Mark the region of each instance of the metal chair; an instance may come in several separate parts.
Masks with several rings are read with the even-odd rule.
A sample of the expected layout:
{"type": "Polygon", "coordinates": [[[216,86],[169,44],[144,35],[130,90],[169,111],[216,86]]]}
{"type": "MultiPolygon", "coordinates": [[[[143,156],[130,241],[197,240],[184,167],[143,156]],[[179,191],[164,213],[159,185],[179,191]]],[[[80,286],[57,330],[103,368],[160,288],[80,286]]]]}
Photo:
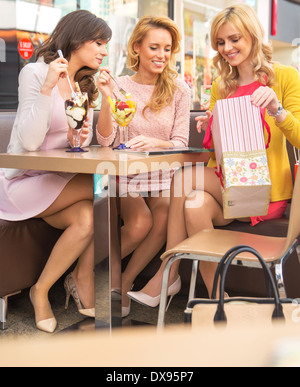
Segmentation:
{"type": "MultiPolygon", "coordinates": [[[[235,246],[240,245],[246,245],[251,247],[258,251],[270,268],[275,268],[275,275],[279,293],[281,298],[285,298],[286,294],[283,276],[283,267],[284,263],[294,252],[299,244],[300,226],[300,173],[298,169],[292,198],[287,237],[273,237],[228,230],[222,229],[215,229],[203,230],[194,235],[166,252],[161,257],[162,260],[167,260],[164,270],[158,320],[158,327],[162,328],[164,324],[167,296],[168,283],[170,268],[175,261],[184,259],[193,260],[192,270],[189,294],[189,300],[194,298],[199,261],[219,262],[226,252],[235,246]]],[[[249,267],[260,267],[257,259],[247,253],[239,254],[238,264],[249,267]]]]}

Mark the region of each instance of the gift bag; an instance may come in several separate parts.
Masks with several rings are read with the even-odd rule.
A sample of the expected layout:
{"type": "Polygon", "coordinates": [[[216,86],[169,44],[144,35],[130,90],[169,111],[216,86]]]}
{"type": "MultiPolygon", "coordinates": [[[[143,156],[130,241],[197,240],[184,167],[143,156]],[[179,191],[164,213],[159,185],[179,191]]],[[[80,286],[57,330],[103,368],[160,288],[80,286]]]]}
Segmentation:
{"type": "Polygon", "coordinates": [[[217,163],[217,174],[220,178],[222,189],[224,215],[225,219],[232,219],[248,217],[262,216],[267,214],[271,195],[271,182],[267,160],[266,149],[269,145],[270,141],[270,129],[265,121],[260,109],[252,104],[249,96],[233,98],[218,100],[214,108],[212,117],[206,133],[203,145],[209,149],[211,146],[211,138],[213,138],[215,154],[217,163]],[[264,137],[264,125],[269,135],[267,146],[264,137]]]}
{"type": "Polygon", "coordinates": [[[254,330],[256,325],[266,327],[279,323],[287,325],[300,325],[299,311],[300,313],[299,300],[285,299],[280,299],[276,285],[271,271],[260,254],[254,249],[248,246],[236,246],[225,254],[218,266],[215,277],[213,290],[212,299],[196,299],[190,300],[185,311],[185,323],[191,323],[194,328],[202,328],[217,327],[252,326],[254,330]],[[228,270],[233,260],[238,259],[238,255],[245,252],[254,255],[260,263],[264,271],[266,280],[266,287],[269,298],[252,298],[246,297],[224,298],[225,290],[225,283],[228,270]],[[220,281],[220,295],[218,300],[217,296],[216,292],[219,279],[220,281]]]}
{"type": "Polygon", "coordinates": [[[211,85],[207,86],[203,85],[205,86],[201,86],[201,90],[200,105],[201,110],[208,110],[210,104],[211,94],[211,85]]]}

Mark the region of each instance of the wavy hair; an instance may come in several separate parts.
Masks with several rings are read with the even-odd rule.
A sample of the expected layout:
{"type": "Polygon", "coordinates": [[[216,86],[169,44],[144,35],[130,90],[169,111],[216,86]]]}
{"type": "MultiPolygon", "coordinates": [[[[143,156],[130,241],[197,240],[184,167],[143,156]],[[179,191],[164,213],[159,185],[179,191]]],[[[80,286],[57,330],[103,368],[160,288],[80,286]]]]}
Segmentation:
{"type": "Polygon", "coordinates": [[[250,37],[252,44],[252,49],[250,55],[254,73],[260,82],[268,86],[273,86],[275,77],[273,68],[272,55],[272,49],[271,44],[266,44],[263,42],[264,38],[264,30],[253,8],[245,4],[237,4],[227,8],[218,14],[213,21],[211,28],[211,44],[213,48],[217,53],[213,60],[214,64],[220,77],[219,90],[222,99],[234,94],[238,87],[238,81],[239,75],[237,67],[233,67],[229,65],[218,51],[218,45],[217,38],[219,30],[225,23],[230,23],[238,29],[244,37],[250,37]]]}
{"type": "MultiPolygon", "coordinates": [[[[104,43],[106,43],[111,39],[112,31],[105,21],[86,10],[78,10],[68,14],[61,19],[50,36],[41,46],[36,49],[35,53],[36,59],[43,57],[44,61],[48,64],[58,58],[58,49],[62,50],[64,57],[69,61],[72,53],[80,48],[85,43],[89,41],[95,41],[99,40],[104,43]]],[[[87,92],[91,106],[94,106],[95,102],[99,96],[99,92],[94,81],[94,77],[98,70],[95,70],[88,67],[82,67],[75,75],[74,81],[79,83],[80,88],[83,92],[87,92]]]]}
{"type": "Polygon", "coordinates": [[[172,36],[171,58],[163,72],[158,76],[151,99],[144,109],[144,113],[147,108],[157,112],[161,111],[162,108],[170,104],[173,98],[176,87],[175,80],[178,76],[175,65],[175,56],[180,50],[181,33],[174,21],[167,17],[145,16],[139,20],[128,42],[128,51],[127,64],[129,68],[136,72],[138,71],[140,63],[139,55],[135,52],[134,48],[136,44],[140,45],[150,30],[154,28],[167,30],[172,36]]]}

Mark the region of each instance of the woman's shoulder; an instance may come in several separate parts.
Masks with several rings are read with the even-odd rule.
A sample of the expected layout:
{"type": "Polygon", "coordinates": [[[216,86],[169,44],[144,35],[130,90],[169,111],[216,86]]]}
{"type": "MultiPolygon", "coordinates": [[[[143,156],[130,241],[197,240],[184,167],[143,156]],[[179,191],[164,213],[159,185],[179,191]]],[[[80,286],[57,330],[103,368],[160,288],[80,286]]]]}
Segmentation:
{"type": "Polygon", "coordinates": [[[181,96],[184,95],[188,96],[189,99],[190,97],[191,90],[190,88],[186,82],[183,79],[177,78],[175,80],[175,85],[176,89],[175,91],[175,95],[178,94],[181,96]]]}
{"type": "Polygon", "coordinates": [[[273,65],[275,73],[275,78],[279,77],[282,78],[288,78],[296,75],[299,76],[299,74],[296,68],[292,66],[288,65],[284,65],[276,62],[273,65]]]}
{"type": "Polygon", "coordinates": [[[48,69],[49,66],[42,60],[40,60],[38,61],[33,63],[29,63],[25,66],[23,68],[20,73],[20,76],[28,74],[33,74],[43,76],[47,73],[48,69]]]}
{"type": "Polygon", "coordinates": [[[182,79],[177,77],[175,80],[175,84],[178,88],[182,89],[189,90],[190,88],[186,82],[182,79]]]}

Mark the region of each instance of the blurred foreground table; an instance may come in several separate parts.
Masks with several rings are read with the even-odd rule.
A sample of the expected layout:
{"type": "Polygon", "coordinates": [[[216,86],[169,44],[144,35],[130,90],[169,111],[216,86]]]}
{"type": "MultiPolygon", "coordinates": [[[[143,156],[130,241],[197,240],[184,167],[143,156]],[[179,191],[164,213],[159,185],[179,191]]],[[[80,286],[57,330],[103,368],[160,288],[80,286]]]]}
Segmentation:
{"type": "Polygon", "coordinates": [[[139,377],[139,381],[162,381],[162,373],[166,371],[164,375],[165,381],[179,381],[178,376],[183,381],[203,381],[203,372],[189,367],[251,367],[300,366],[300,332],[297,326],[287,328],[283,326],[276,326],[267,329],[262,326],[247,326],[216,330],[212,328],[206,329],[192,329],[182,326],[174,326],[158,332],[154,327],[145,327],[125,329],[114,329],[112,334],[108,335],[101,331],[96,331],[88,333],[60,333],[45,339],[5,339],[1,340],[0,367],[105,367],[98,376],[98,381],[112,381],[130,375],[135,378],[139,377]],[[173,367],[185,367],[179,369],[173,367]]]}

